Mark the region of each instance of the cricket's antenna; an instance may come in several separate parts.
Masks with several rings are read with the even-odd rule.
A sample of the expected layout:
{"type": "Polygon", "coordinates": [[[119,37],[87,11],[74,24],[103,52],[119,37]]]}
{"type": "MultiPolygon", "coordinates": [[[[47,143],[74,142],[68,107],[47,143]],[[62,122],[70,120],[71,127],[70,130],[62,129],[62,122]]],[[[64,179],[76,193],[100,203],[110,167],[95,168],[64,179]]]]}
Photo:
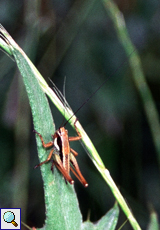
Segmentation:
{"type": "Polygon", "coordinates": [[[63,97],[64,111],[64,115],[62,123],[60,127],[62,127],[63,122],[64,124],[65,116],[65,97],[66,99],[65,95],[65,91],[66,79],[66,75],[64,78],[63,91],[63,97]]]}
{"type": "MultiPolygon", "coordinates": [[[[73,116],[77,114],[77,113],[84,105],[88,103],[88,102],[99,90],[113,75],[117,72],[117,70],[127,62],[129,57],[136,51],[136,47],[125,59],[112,73],[92,94],[86,99],[88,100],[85,100],[82,104],[73,114],[64,124],[64,126],[66,125],[73,116]]],[[[57,96],[61,101],[65,108],[65,109],[69,109],[72,110],[66,100],[65,95],[65,88],[66,76],[64,80],[63,91],[64,95],[60,92],[56,86],[50,78],[49,79],[53,85],[53,87],[54,91],[57,96]]],[[[64,117],[65,120],[65,115],[64,117]]],[[[65,114],[65,110],[64,113],[65,114]]],[[[62,123],[63,125],[63,122],[62,123]]]]}
{"type": "Polygon", "coordinates": [[[112,76],[116,73],[119,68],[121,68],[121,66],[125,65],[123,64],[127,62],[129,57],[136,51],[136,47],[126,58],[114,71],[111,75],[110,73],[110,75],[97,89],[88,97],[86,101],[85,100],[83,104],[82,102],[82,104],[74,113],[66,122],[65,121],[64,127],[74,115],[77,114],[78,111],[87,103],[88,103],[88,102],[99,90],[112,76]]]}
{"type": "Polygon", "coordinates": [[[49,79],[53,86],[53,89],[55,93],[60,100],[64,106],[64,117],[62,123],[60,127],[62,127],[63,122],[64,124],[65,116],[65,110],[70,109],[71,111],[71,109],[65,98],[65,89],[66,81],[66,77],[64,78],[63,91],[63,95],[61,92],[50,78],[49,79]]]}

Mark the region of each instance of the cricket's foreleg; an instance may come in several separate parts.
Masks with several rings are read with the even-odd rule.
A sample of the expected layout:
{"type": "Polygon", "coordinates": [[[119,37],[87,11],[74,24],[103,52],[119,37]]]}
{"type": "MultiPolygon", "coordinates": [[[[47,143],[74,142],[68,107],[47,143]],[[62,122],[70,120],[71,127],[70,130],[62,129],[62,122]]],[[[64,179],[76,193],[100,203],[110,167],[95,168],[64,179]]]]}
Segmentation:
{"type": "Polygon", "coordinates": [[[40,138],[43,146],[44,148],[48,148],[53,146],[53,141],[46,143],[44,141],[42,135],[35,130],[32,131],[37,134],[40,138]]]}
{"type": "Polygon", "coordinates": [[[77,125],[76,127],[76,123],[78,120],[77,118],[74,123],[74,126],[79,137],[81,140],[82,137],[79,131],[78,130],[77,125]]]}
{"type": "Polygon", "coordinates": [[[75,141],[83,139],[82,138],[82,137],[76,126],[77,118],[75,122],[74,121],[74,126],[78,135],[78,136],[73,137],[69,137],[69,141],[75,141]]]}
{"type": "Polygon", "coordinates": [[[52,149],[49,154],[47,159],[34,167],[35,168],[39,167],[40,166],[49,161],[50,161],[51,158],[53,153],[54,149],[52,149]]]}

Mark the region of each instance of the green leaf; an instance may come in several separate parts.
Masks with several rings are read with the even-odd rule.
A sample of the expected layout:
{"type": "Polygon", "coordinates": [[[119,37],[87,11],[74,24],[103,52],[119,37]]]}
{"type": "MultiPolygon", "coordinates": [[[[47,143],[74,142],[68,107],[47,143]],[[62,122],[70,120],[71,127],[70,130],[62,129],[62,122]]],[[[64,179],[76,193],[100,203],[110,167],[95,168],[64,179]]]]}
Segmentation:
{"type": "MultiPolygon", "coordinates": [[[[82,217],[79,209],[79,205],[77,199],[73,186],[66,184],[61,174],[55,169],[53,175],[50,169],[51,165],[49,164],[45,164],[41,167],[41,171],[44,184],[44,188],[46,211],[46,216],[45,225],[43,229],[49,230],[70,229],[79,229],[82,221],[82,217]]],[[[0,25],[0,46],[10,55],[14,58],[16,62],[24,81],[27,92],[32,113],[35,130],[39,132],[43,137],[46,143],[52,140],[51,136],[55,131],[53,123],[53,120],[48,101],[43,91],[38,82],[37,78],[40,78],[44,84],[43,79],[39,72],[36,69],[29,59],[18,45],[14,41],[4,28],[0,25]],[[6,41],[5,47],[4,45],[4,41],[6,41]]],[[[44,161],[50,153],[43,148],[39,137],[36,135],[38,149],[38,153],[40,161],[44,161]]]]}
{"type": "Polygon", "coordinates": [[[116,227],[118,219],[119,213],[119,209],[117,203],[116,203],[112,209],[106,213],[106,215],[101,218],[96,224],[91,223],[90,221],[87,221],[82,224],[82,228],[80,229],[85,230],[93,230],[91,229],[98,230],[114,230],[116,227]]]}

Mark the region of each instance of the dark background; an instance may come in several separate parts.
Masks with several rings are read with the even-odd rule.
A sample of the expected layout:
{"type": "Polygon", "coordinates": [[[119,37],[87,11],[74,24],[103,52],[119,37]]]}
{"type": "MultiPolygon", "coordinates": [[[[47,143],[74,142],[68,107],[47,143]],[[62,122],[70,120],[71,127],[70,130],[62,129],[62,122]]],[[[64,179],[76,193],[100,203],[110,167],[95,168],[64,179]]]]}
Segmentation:
{"type": "MultiPolygon", "coordinates": [[[[16,0],[12,1],[4,0],[0,2],[0,23],[4,26],[14,39],[24,50],[47,81],[50,77],[62,92],[65,76],[66,78],[65,92],[67,101],[75,112],[99,86],[107,79],[103,86],[76,115],[97,149],[104,163],[109,170],[112,176],[133,212],[142,229],[146,229],[149,219],[150,212],[152,208],[160,215],[160,188],[158,158],[151,135],[150,128],[147,121],[142,102],[132,79],[132,74],[123,49],[117,37],[112,23],[101,1],[66,1],[50,0],[34,1],[16,0]]],[[[38,162],[37,152],[31,114],[25,89],[20,75],[16,65],[9,57],[0,52],[0,157],[0,208],[22,208],[22,220],[30,226],[42,227],[45,216],[42,181],[39,169],[35,170],[33,168],[38,162]]],[[[147,82],[153,96],[158,113],[160,108],[160,2],[156,0],[116,0],[117,4],[124,15],[131,39],[139,53],[147,82]]],[[[75,178],[75,186],[84,220],[86,220],[89,212],[91,221],[96,221],[114,205],[114,197],[106,184],[84,151],[80,143],[76,142],[71,145],[79,153],[78,162],[82,172],[89,184],[89,188],[84,188],[75,178]]],[[[63,118],[54,106],[50,102],[57,128],[61,125],[63,118]]],[[[126,218],[121,211],[119,226],[126,218]]],[[[74,131],[67,125],[70,136],[76,135],[74,131]]],[[[131,229],[128,222],[123,229],[131,229]]]]}

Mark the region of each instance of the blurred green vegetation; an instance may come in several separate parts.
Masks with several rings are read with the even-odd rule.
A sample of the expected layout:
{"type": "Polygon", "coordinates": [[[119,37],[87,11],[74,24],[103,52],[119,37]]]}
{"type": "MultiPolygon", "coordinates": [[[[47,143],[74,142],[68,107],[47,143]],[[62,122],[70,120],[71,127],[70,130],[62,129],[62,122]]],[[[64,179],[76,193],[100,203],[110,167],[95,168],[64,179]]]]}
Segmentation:
{"type": "MultiPolygon", "coordinates": [[[[139,224],[145,229],[149,221],[150,205],[154,207],[155,211],[160,215],[160,187],[158,159],[145,113],[142,102],[132,79],[132,73],[126,60],[125,52],[118,39],[111,20],[108,16],[101,1],[88,0],[84,1],[54,1],[37,1],[1,0],[0,5],[0,22],[27,54],[47,81],[50,77],[62,92],[65,75],[66,77],[66,99],[75,112],[89,96],[107,79],[105,84],[77,114],[78,118],[98,150],[102,159],[132,210],[139,224]]],[[[33,168],[38,162],[37,152],[30,109],[27,96],[20,75],[14,62],[1,52],[0,57],[0,66],[1,70],[0,79],[0,160],[1,164],[0,171],[0,206],[4,208],[13,207],[22,207],[22,220],[30,226],[42,227],[45,216],[42,181],[39,169],[35,170],[33,168]]],[[[160,20],[160,2],[151,0],[131,1],[116,0],[118,5],[124,16],[131,39],[139,52],[146,80],[153,96],[158,113],[160,108],[160,20]]],[[[81,170],[89,185],[86,190],[75,178],[75,186],[79,200],[82,213],[85,221],[89,213],[92,221],[96,221],[114,205],[114,198],[111,192],[95,168],[79,143],[75,142],[71,146],[79,153],[78,160],[81,170]]],[[[61,124],[63,119],[55,107],[51,104],[57,129],[61,124]]],[[[76,135],[68,124],[69,136],[76,135]]],[[[125,216],[121,213],[119,225],[125,220],[125,216]]],[[[129,222],[122,229],[130,229],[129,222]]]]}

